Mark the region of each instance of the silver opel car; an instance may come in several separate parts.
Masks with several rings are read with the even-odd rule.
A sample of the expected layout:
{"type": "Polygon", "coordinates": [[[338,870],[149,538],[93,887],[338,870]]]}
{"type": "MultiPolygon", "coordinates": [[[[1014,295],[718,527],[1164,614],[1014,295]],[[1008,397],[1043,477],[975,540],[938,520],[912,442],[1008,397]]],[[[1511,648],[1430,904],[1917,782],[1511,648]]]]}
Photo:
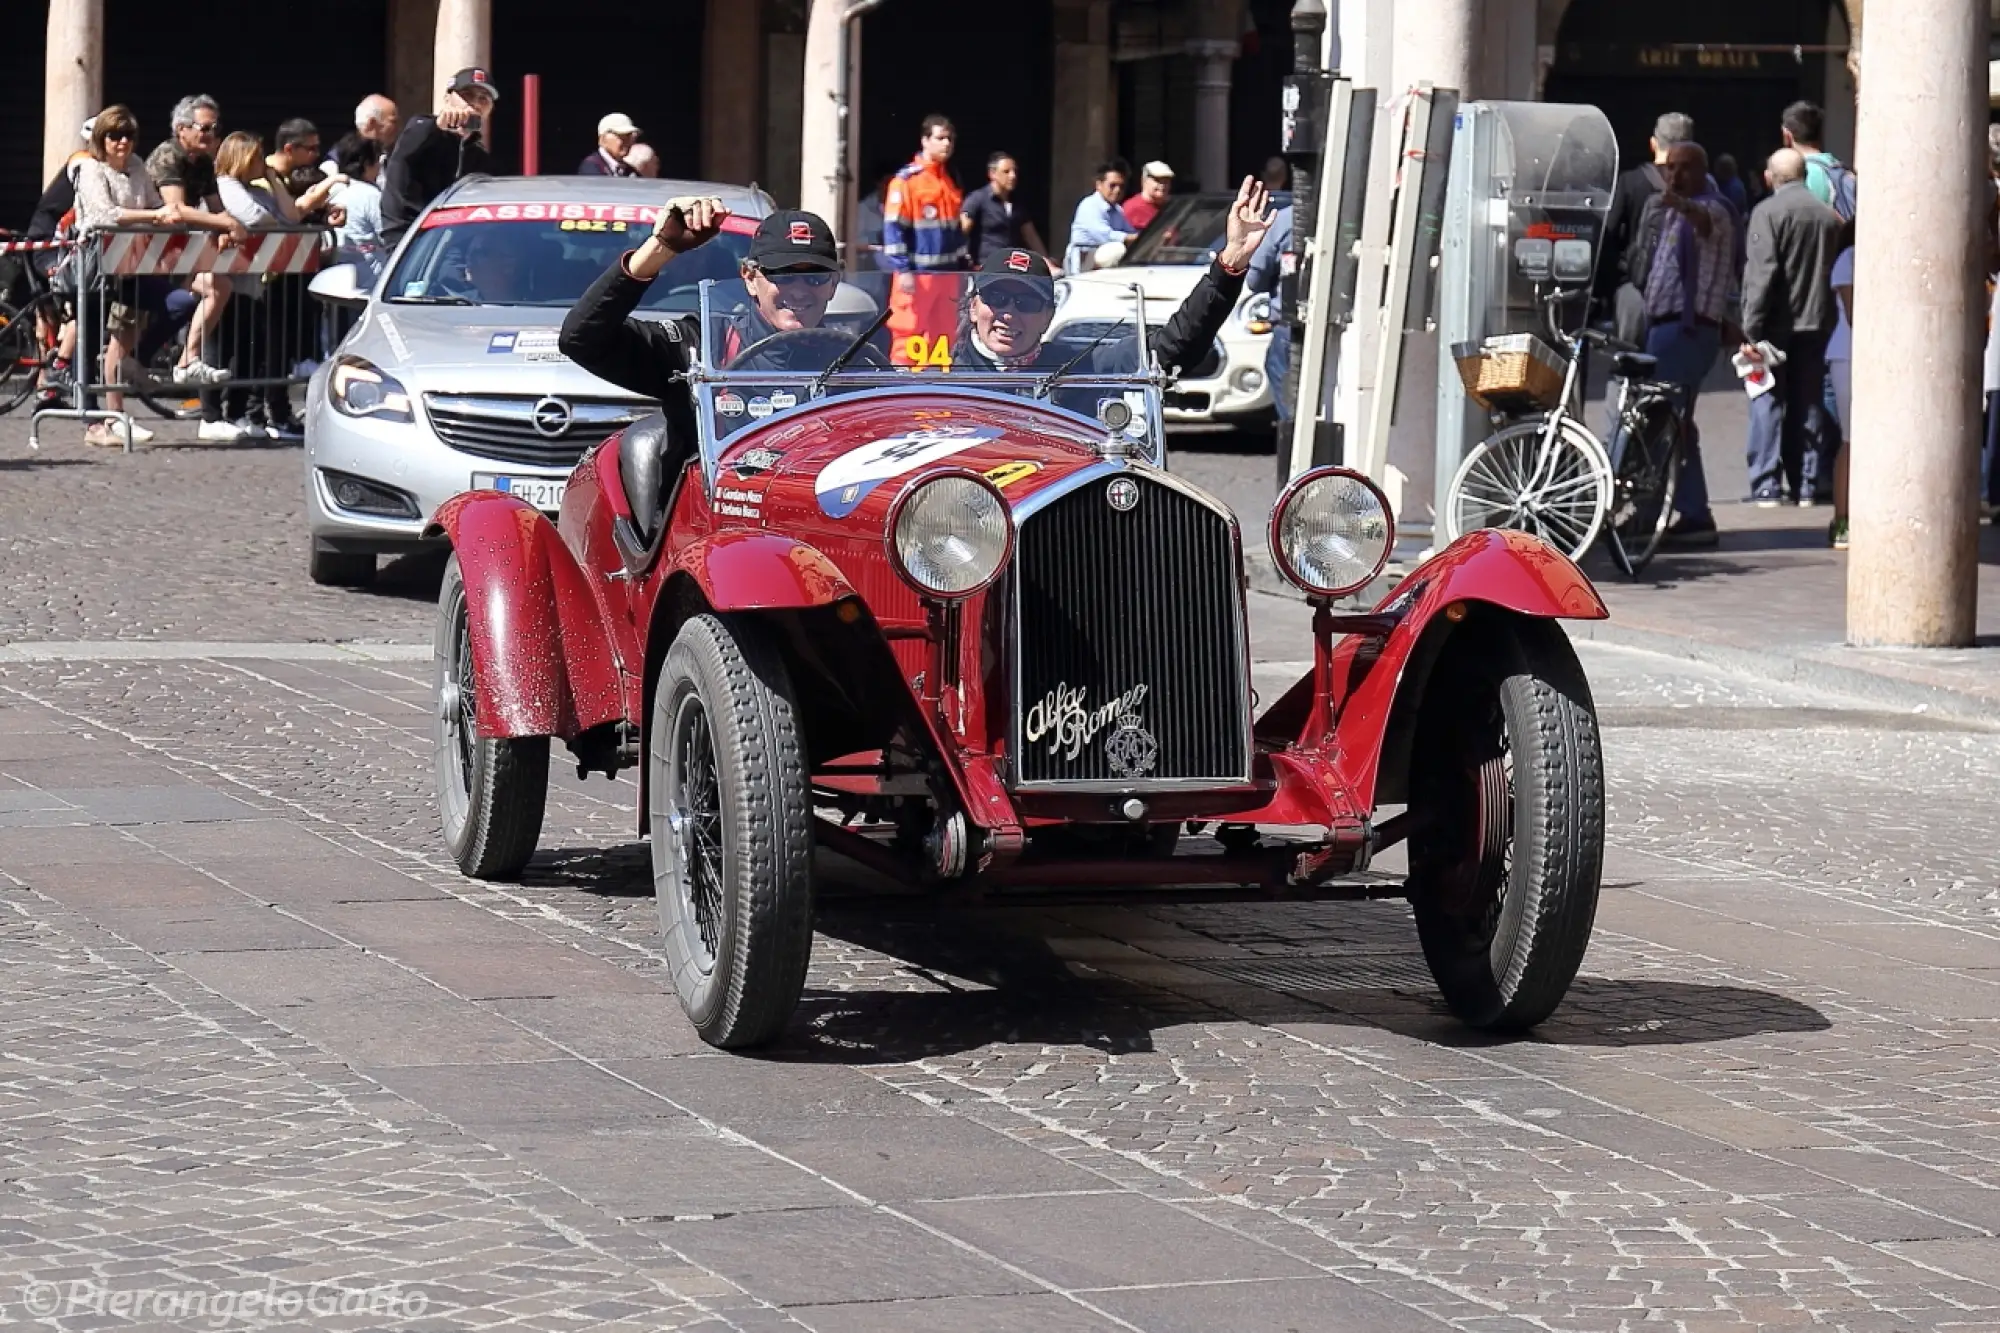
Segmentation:
{"type": "Polygon", "coordinates": [[[310,575],[316,583],[356,587],[373,579],[377,557],[417,550],[427,521],[444,501],[471,488],[507,491],[552,514],[560,505],[567,476],[584,452],[654,407],[585,372],[557,351],[558,330],[567,311],[604,270],[651,231],[663,201],[684,194],[719,195],[731,211],[722,236],[670,262],[653,284],[638,313],[664,319],[695,311],[700,280],[733,276],[758,219],[772,210],[771,198],[755,188],[699,182],[583,177],[469,178],[445,193],[415,223],[376,282],[350,264],[325,270],[312,281],[314,295],[358,312],[354,324],[309,384],[305,421],[306,502],[311,534],[310,575]]]}

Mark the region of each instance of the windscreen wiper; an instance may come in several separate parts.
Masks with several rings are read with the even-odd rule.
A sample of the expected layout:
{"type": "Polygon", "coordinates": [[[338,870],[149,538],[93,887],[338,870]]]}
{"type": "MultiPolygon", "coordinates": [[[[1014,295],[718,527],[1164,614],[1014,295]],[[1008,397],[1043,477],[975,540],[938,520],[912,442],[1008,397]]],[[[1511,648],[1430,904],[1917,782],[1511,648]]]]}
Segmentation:
{"type": "Polygon", "coordinates": [[[885,325],[891,314],[891,305],[885,301],[878,315],[814,380],[809,389],[809,397],[816,398],[821,396],[830,377],[845,367],[875,333],[885,325]]]}
{"type": "Polygon", "coordinates": [[[453,294],[419,294],[387,298],[390,304],[406,304],[468,306],[479,304],[474,299],[466,296],[453,294]]]}
{"type": "Polygon", "coordinates": [[[1125,331],[1126,327],[1123,323],[1112,323],[1078,352],[1057,369],[1042,376],[1035,385],[1032,396],[1038,398],[1045,397],[1056,383],[1115,333],[1125,331]]]}

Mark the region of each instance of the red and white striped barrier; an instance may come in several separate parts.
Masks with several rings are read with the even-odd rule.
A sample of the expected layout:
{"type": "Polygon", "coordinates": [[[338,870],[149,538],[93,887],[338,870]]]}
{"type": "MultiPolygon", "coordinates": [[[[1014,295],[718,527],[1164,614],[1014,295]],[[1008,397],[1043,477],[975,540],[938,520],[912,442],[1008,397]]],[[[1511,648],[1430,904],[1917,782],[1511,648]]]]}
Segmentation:
{"type": "Polygon", "coordinates": [[[253,231],[244,242],[224,248],[222,234],[205,231],[109,231],[100,234],[100,271],[108,277],[181,276],[203,273],[231,275],[302,274],[318,270],[324,233],[321,229],[253,231]]]}
{"type": "Polygon", "coordinates": [[[64,240],[34,240],[32,241],[0,241],[0,254],[25,253],[71,248],[75,242],[64,240]]]}

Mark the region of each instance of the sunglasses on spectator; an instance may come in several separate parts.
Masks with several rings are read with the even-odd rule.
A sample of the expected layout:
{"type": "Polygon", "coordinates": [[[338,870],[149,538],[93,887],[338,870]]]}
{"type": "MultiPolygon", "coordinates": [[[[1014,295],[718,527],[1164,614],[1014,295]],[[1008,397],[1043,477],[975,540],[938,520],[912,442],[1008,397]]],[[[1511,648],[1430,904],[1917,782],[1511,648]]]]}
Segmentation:
{"type": "Polygon", "coordinates": [[[1000,313],[1011,311],[1032,315],[1044,312],[1051,308],[1053,302],[1040,294],[1015,285],[1013,290],[1002,289],[982,291],[979,298],[991,309],[1000,313]]]}
{"type": "Polygon", "coordinates": [[[830,272],[818,270],[783,270],[774,272],[767,272],[766,276],[774,283],[781,286],[800,285],[814,289],[822,289],[836,281],[836,275],[830,272]]]}
{"type": "Polygon", "coordinates": [[[200,135],[204,137],[212,136],[219,133],[219,125],[216,121],[207,123],[197,123],[189,127],[196,131],[200,135]]]}
{"type": "Polygon", "coordinates": [[[132,130],[112,130],[105,133],[104,138],[107,143],[114,142],[130,142],[135,136],[132,130]]]}

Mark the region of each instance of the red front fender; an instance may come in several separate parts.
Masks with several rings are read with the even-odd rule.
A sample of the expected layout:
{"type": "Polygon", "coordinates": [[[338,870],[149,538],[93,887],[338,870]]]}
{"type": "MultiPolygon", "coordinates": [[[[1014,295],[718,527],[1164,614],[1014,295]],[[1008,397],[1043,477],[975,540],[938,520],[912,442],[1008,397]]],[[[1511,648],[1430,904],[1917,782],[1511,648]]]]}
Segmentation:
{"type": "Polygon", "coordinates": [[[493,738],[550,735],[569,739],[592,727],[623,718],[621,690],[609,630],[583,572],[546,516],[517,498],[494,492],[467,492],[441,505],[429,527],[450,537],[465,584],[478,695],[477,716],[481,734],[493,738]]]}
{"type": "Polygon", "coordinates": [[[768,532],[734,532],[714,536],[693,543],[678,552],[674,563],[694,578],[709,606],[717,612],[800,609],[828,605],[855,594],[843,573],[819,550],[795,539],[768,532]]]}
{"type": "Polygon", "coordinates": [[[1469,533],[1407,575],[1375,610],[1400,613],[1396,625],[1386,637],[1350,635],[1339,643],[1333,654],[1331,698],[1316,708],[1309,675],[1259,721],[1259,735],[1271,740],[1280,735],[1310,747],[1324,740],[1324,719],[1332,717],[1336,769],[1361,809],[1401,800],[1417,705],[1436,657],[1457,627],[1488,619],[1468,614],[1476,604],[1535,619],[1605,619],[1608,613],[1587,577],[1565,556],[1538,538],[1512,531],[1486,530],[1469,533]]]}

